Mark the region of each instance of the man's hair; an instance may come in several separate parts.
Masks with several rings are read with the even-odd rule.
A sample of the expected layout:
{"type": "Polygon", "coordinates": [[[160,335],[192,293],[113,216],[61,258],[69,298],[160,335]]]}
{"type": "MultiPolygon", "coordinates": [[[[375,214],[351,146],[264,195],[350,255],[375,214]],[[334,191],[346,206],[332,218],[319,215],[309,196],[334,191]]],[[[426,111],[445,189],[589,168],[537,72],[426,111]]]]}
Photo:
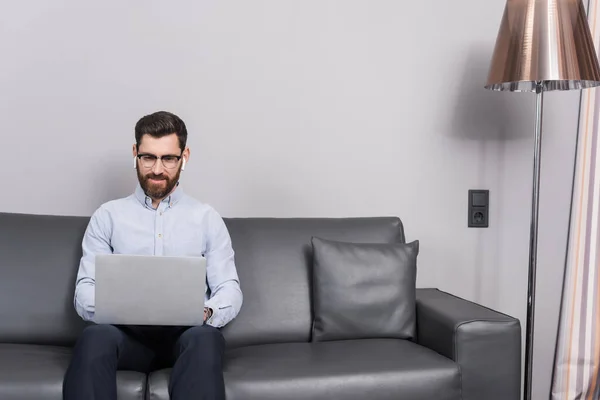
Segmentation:
{"type": "Polygon", "coordinates": [[[159,111],[152,114],[144,116],[136,123],[135,132],[136,147],[139,149],[142,137],[147,134],[155,138],[160,138],[172,134],[176,134],[178,138],[181,151],[185,149],[187,141],[187,131],[185,123],[177,115],[164,111],[159,111]]]}

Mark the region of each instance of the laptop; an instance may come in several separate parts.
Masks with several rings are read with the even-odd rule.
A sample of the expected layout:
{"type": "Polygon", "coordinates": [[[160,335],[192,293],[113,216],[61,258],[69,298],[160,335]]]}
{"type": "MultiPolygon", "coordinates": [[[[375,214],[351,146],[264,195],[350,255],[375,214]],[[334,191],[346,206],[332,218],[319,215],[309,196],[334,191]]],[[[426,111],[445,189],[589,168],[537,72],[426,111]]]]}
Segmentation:
{"type": "Polygon", "coordinates": [[[143,325],[192,326],[204,324],[204,306],[206,287],[206,259],[201,257],[144,256],[140,255],[102,254],[95,257],[95,311],[94,322],[101,324],[124,325],[143,325]]]}

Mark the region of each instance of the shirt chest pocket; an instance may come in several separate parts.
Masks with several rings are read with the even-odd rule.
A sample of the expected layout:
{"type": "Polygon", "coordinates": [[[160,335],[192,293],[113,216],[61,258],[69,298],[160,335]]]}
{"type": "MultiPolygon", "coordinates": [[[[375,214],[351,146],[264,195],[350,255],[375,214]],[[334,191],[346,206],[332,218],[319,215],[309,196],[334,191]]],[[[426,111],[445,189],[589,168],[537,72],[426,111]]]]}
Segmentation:
{"type": "Polygon", "coordinates": [[[182,233],[172,233],[169,238],[165,237],[165,255],[178,256],[200,257],[203,256],[206,250],[206,244],[203,235],[199,233],[193,234],[180,232],[182,233]]]}

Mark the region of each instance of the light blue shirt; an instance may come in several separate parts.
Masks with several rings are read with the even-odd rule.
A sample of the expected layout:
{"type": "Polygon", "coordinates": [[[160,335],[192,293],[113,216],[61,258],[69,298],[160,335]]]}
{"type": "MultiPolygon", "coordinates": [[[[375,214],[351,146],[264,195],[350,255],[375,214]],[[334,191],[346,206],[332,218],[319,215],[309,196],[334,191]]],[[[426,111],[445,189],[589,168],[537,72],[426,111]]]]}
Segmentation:
{"type": "Polygon", "coordinates": [[[210,206],[202,203],[185,194],[179,186],[154,209],[151,198],[146,196],[139,183],[134,193],[127,197],[107,202],[100,206],[91,217],[82,242],[82,255],[77,276],[74,303],[77,312],[85,321],[93,321],[95,306],[95,255],[103,253],[168,256],[202,256],[206,258],[207,291],[205,295],[205,306],[213,309],[213,316],[205,323],[221,328],[237,316],[243,301],[229,233],[220,215],[210,206]]]}

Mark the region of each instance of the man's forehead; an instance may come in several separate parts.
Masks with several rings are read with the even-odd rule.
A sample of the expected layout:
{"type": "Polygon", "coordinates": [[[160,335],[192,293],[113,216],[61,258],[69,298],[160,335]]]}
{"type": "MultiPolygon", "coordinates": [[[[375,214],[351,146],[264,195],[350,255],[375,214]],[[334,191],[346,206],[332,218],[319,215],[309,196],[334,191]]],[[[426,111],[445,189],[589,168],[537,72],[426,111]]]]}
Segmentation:
{"type": "Polygon", "coordinates": [[[173,135],[164,136],[160,138],[156,138],[148,135],[144,135],[141,140],[139,148],[139,152],[149,152],[157,155],[166,154],[179,154],[181,151],[179,146],[179,142],[177,137],[174,133],[173,135]]]}

